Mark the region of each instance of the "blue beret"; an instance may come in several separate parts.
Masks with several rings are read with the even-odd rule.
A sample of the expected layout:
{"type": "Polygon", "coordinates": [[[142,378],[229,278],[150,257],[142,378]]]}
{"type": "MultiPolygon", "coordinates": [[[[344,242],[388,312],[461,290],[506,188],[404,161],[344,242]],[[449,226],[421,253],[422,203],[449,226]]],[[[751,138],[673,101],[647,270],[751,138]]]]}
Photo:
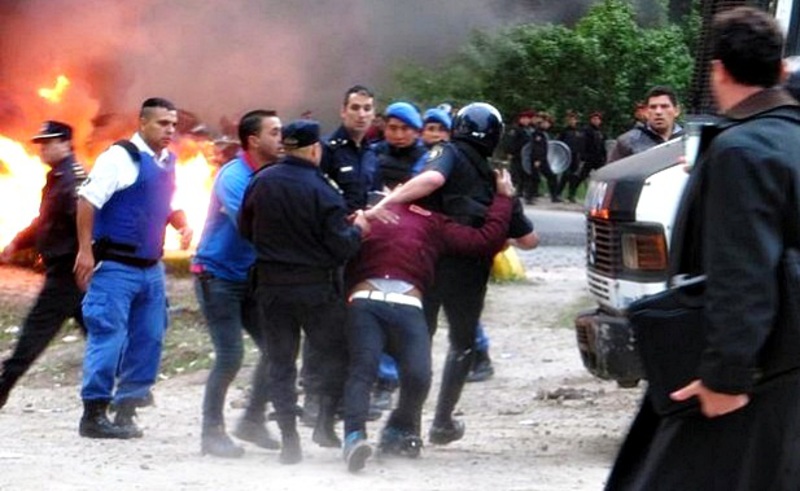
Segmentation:
{"type": "Polygon", "coordinates": [[[449,114],[445,111],[439,108],[431,108],[424,112],[423,120],[425,123],[434,122],[442,124],[448,131],[451,130],[452,124],[452,119],[449,114]]]}
{"type": "Polygon", "coordinates": [[[38,133],[32,138],[32,142],[40,142],[45,140],[59,138],[59,139],[70,140],[72,139],[72,127],[66,124],[58,121],[49,120],[43,123],[38,133]]]}
{"type": "Polygon", "coordinates": [[[412,104],[405,102],[397,102],[390,105],[386,108],[385,115],[388,118],[396,118],[417,130],[421,130],[423,125],[421,117],[417,109],[412,104]]]}
{"type": "Polygon", "coordinates": [[[313,144],[319,141],[320,131],[320,127],[319,123],[313,120],[301,119],[292,122],[282,128],[282,142],[285,147],[290,150],[305,147],[313,144]]]}

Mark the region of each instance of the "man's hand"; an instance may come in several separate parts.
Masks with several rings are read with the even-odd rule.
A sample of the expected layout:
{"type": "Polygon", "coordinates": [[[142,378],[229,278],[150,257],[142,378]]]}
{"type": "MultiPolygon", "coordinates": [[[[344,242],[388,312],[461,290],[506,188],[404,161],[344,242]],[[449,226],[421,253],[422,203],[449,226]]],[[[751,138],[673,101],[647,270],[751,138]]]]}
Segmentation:
{"type": "Polygon", "coordinates": [[[75,264],[73,270],[77,285],[82,291],[86,291],[93,275],[95,267],[95,261],[91,249],[87,250],[80,249],[77,254],[75,264]]]}
{"type": "Polygon", "coordinates": [[[187,250],[190,246],[192,241],[193,235],[193,230],[190,226],[186,225],[179,229],[178,230],[180,237],[180,248],[183,250],[187,250]]]}
{"type": "Polygon", "coordinates": [[[686,386],[670,394],[671,398],[676,401],[684,401],[696,396],[699,399],[702,413],[709,418],[713,418],[737,411],[745,406],[749,403],[749,396],[746,394],[728,394],[716,392],[704,386],[701,380],[695,380],[686,386]]]}
{"type": "Polygon", "coordinates": [[[366,213],[362,210],[357,210],[353,215],[353,224],[359,227],[362,231],[362,236],[366,236],[370,231],[370,226],[366,213]]]}
{"type": "Polygon", "coordinates": [[[511,180],[509,172],[504,169],[499,170],[495,170],[495,176],[497,193],[501,195],[505,196],[509,198],[513,198],[515,194],[515,190],[511,180]]]}
{"type": "Polygon", "coordinates": [[[379,204],[365,211],[359,210],[362,211],[363,215],[366,220],[378,220],[386,224],[397,224],[399,221],[399,216],[392,211],[385,208],[385,206],[380,203],[379,204]]]}

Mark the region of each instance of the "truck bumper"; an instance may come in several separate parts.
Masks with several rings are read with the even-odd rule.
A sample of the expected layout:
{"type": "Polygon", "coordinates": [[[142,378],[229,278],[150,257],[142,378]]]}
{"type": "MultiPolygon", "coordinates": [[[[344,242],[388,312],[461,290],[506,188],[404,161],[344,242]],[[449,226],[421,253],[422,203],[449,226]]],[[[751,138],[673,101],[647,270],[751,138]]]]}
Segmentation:
{"type": "Polygon", "coordinates": [[[583,364],[588,371],[601,379],[617,381],[621,387],[634,387],[644,376],[640,359],[636,347],[632,329],[626,318],[611,316],[596,309],[581,312],[575,320],[577,340],[583,364]]]}

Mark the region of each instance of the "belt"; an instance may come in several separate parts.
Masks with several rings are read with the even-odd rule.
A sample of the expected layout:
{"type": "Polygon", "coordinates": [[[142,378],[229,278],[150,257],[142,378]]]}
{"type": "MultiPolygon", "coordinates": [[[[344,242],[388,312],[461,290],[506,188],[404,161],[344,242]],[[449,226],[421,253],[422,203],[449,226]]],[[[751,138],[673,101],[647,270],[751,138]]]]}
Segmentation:
{"type": "Polygon", "coordinates": [[[422,303],[420,299],[413,296],[397,293],[385,293],[380,291],[360,290],[353,293],[349,298],[350,301],[357,299],[365,299],[411,306],[422,309],[422,303]]]}

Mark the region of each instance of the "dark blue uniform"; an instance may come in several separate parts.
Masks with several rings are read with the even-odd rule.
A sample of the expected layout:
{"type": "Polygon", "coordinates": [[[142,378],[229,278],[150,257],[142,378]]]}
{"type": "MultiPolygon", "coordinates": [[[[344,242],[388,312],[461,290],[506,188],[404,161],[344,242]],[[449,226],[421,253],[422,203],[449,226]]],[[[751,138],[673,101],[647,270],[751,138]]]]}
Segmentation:
{"type": "MultiPolygon", "coordinates": [[[[450,349],[445,366],[433,426],[447,425],[450,421],[471,365],[475,347],[476,331],[482,309],[493,257],[446,256],[438,262],[433,286],[425,292],[423,303],[427,321],[432,333],[436,330],[439,307],[443,306],[450,326],[448,332],[450,349]]],[[[482,225],[495,193],[495,177],[488,160],[467,142],[456,141],[434,147],[428,155],[425,170],[436,170],[446,177],[445,184],[423,200],[425,207],[452,217],[460,223],[476,227],[482,225]]],[[[514,238],[522,237],[533,230],[532,223],[525,217],[520,201],[515,199],[508,236],[514,238]]]]}
{"type": "Polygon", "coordinates": [[[354,256],[360,245],[361,229],[348,223],[346,204],[340,193],[319,169],[310,162],[289,156],[257,173],[245,194],[240,219],[240,229],[244,237],[254,244],[256,251],[256,295],[260,313],[260,322],[265,331],[270,362],[270,385],[278,422],[281,428],[294,425],[296,400],[295,381],[297,373],[295,362],[302,328],[314,350],[325,355],[319,357],[317,371],[322,379],[307,389],[315,393],[338,399],[341,395],[346,375],[346,344],[343,331],[345,310],[341,280],[341,269],[346,260],[354,256]]]}
{"type": "Polygon", "coordinates": [[[364,141],[360,147],[352,140],[344,127],[340,126],[336,131],[324,140],[323,147],[323,157],[320,166],[323,172],[333,179],[342,191],[349,212],[365,208],[367,204],[367,193],[374,188],[373,179],[377,166],[377,158],[375,152],[364,141]]]}
{"type": "Polygon", "coordinates": [[[42,193],[39,216],[24,230],[19,233],[12,242],[16,250],[20,250],[35,247],[42,256],[46,269],[44,285],[33,307],[24,322],[19,340],[11,357],[3,362],[3,370],[0,376],[0,408],[4,405],[10,391],[18,379],[24,374],[52,340],[69,317],[75,318],[82,326],[81,305],[83,294],[76,284],[72,270],[77,250],[77,235],[75,222],[77,198],[76,188],[87,177],[82,167],[71,154],[52,168],[48,174],[42,193]]]}

